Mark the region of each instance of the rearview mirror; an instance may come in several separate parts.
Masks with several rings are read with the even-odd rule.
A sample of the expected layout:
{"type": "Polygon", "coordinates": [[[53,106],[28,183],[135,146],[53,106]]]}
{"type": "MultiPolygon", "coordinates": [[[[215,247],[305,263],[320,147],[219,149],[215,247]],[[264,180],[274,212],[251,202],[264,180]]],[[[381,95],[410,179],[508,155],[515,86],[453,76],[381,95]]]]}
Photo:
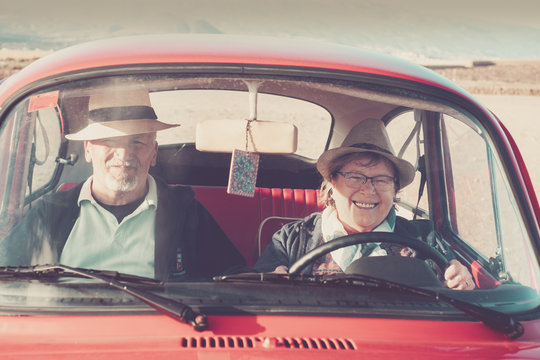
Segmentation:
{"type": "Polygon", "coordinates": [[[206,120],[198,123],[196,129],[196,149],[200,151],[213,152],[231,152],[236,149],[260,153],[282,153],[287,154],[296,152],[298,136],[296,126],[292,124],[283,122],[251,120],[206,120]]]}

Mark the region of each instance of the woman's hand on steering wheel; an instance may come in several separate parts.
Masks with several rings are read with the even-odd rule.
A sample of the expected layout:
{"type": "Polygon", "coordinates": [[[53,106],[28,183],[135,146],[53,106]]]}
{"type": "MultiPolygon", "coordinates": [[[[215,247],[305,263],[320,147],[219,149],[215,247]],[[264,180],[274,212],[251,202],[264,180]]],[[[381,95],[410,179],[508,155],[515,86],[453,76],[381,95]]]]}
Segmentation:
{"type": "Polygon", "coordinates": [[[475,283],[470,273],[466,267],[456,260],[450,260],[449,264],[444,273],[444,277],[445,279],[444,284],[449,288],[459,290],[471,290],[475,289],[475,283]]]}

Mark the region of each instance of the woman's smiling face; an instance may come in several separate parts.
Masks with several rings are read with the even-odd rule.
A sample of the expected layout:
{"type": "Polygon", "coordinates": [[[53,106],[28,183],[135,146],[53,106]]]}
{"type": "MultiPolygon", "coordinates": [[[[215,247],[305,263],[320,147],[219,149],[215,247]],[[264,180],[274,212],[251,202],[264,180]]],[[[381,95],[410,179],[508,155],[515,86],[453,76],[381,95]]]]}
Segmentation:
{"type": "MultiPolygon", "coordinates": [[[[370,232],[385,220],[393,205],[393,200],[396,193],[396,185],[392,186],[390,190],[384,191],[380,191],[375,189],[370,180],[358,188],[351,188],[347,184],[344,176],[336,173],[331,180],[332,190],[332,197],[339,219],[348,233],[365,232],[370,232]]],[[[382,175],[386,176],[395,177],[396,175],[393,165],[385,159],[374,162],[372,158],[368,157],[363,159],[356,159],[349,162],[338,171],[342,173],[355,172],[370,177],[378,176],[382,175]]]]}

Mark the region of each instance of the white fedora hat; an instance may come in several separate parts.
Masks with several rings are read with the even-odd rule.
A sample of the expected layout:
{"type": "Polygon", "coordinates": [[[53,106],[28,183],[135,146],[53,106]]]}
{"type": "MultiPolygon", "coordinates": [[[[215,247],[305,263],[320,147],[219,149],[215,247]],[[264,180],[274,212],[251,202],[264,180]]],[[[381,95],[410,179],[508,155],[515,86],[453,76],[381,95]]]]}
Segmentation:
{"type": "Polygon", "coordinates": [[[347,154],[352,153],[369,152],[379,154],[391,161],[396,167],[398,174],[400,188],[404,187],[413,181],[415,174],[415,169],[413,165],[407,161],[396,156],[390,141],[383,122],[377,119],[365,119],[352,128],[340,147],[325,151],[319,158],[317,162],[317,169],[326,180],[331,180],[331,176],[329,168],[331,162],[347,154]]]}
{"type": "Polygon", "coordinates": [[[94,140],[106,138],[139,134],[159,131],[173,127],[179,126],[179,124],[169,124],[158,121],[157,116],[151,105],[148,91],[144,90],[135,90],[131,91],[124,91],[110,92],[91,95],[89,99],[88,126],[74,133],[65,135],[68,140],[94,140]]]}

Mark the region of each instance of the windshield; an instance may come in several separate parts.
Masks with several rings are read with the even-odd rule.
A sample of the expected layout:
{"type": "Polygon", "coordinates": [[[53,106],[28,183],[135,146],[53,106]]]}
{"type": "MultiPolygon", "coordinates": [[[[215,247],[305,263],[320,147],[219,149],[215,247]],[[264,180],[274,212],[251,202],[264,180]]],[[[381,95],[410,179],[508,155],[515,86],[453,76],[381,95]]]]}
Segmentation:
{"type": "MultiPolygon", "coordinates": [[[[44,276],[42,271],[26,271],[36,265],[59,264],[74,268],[112,271],[157,280],[136,285],[215,313],[241,308],[253,312],[278,311],[362,314],[356,304],[363,301],[387,314],[422,313],[421,307],[406,307],[402,301],[415,295],[384,290],[385,303],[369,297],[359,284],[313,281],[319,276],[359,273],[412,287],[435,289],[468,302],[509,313],[531,310],[539,305],[539,267],[514,185],[504,166],[504,155],[484,127],[482,120],[437,101],[389,89],[373,91],[354,81],[319,82],[309,77],[214,75],[197,76],[159,75],[99,77],[51,86],[23,96],[1,114],[0,141],[0,268],[0,307],[30,310],[45,306],[49,311],[102,310],[103,304],[118,311],[134,308],[150,312],[139,299],[97,280],[44,276]],[[320,155],[348,140],[361,120],[384,125],[392,146],[385,150],[384,140],[376,141],[377,150],[386,160],[367,166],[363,157],[349,162],[337,157],[317,163],[320,155]],[[293,278],[215,278],[224,275],[275,272],[303,274],[293,278]],[[356,219],[369,213],[375,224],[372,235],[351,240],[347,235],[370,227],[356,219]],[[445,271],[454,263],[466,275],[452,279],[445,271]],[[23,278],[13,274],[26,268],[23,278]],[[312,249],[321,252],[316,256],[308,254],[312,249]]],[[[458,310],[430,302],[431,306],[456,314],[458,310]]],[[[362,148],[369,139],[349,144],[349,148],[362,148]]],[[[372,131],[359,131],[359,138],[372,131]]]]}

